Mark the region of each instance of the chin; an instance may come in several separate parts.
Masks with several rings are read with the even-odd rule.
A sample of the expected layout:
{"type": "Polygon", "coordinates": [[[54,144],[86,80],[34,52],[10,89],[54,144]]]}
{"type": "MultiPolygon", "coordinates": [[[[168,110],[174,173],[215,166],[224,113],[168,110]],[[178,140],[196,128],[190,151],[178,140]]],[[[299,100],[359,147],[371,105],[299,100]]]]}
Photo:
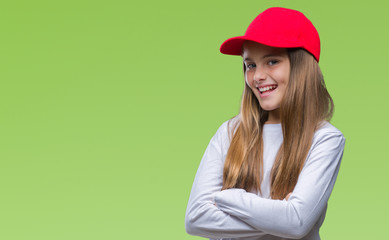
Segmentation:
{"type": "Polygon", "coordinates": [[[280,103],[277,98],[275,101],[274,99],[262,99],[259,97],[257,97],[257,99],[261,108],[266,111],[272,111],[277,109],[280,108],[280,103]]]}
{"type": "Polygon", "coordinates": [[[270,111],[268,112],[275,110],[279,108],[279,106],[274,106],[264,105],[260,104],[261,108],[266,111],[270,111]]]}

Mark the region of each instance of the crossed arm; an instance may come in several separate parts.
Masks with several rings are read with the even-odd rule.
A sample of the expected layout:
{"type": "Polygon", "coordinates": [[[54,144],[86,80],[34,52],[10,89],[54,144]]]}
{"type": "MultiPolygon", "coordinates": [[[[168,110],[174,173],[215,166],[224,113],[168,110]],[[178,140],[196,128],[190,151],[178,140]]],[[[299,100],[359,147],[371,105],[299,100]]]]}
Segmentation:
{"type": "Polygon", "coordinates": [[[189,234],[211,238],[219,238],[260,237],[267,234],[288,238],[301,238],[309,232],[317,221],[325,208],[335,182],[343,152],[345,140],[341,132],[319,135],[313,145],[293,192],[289,197],[288,201],[268,199],[260,197],[243,189],[229,189],[221,191],[223,169],[222,132],[220,127],[218,132],[214,135],[207,147],[202,159],[194,181],[186,212],[185,221],[186,229],[189,234]]]}

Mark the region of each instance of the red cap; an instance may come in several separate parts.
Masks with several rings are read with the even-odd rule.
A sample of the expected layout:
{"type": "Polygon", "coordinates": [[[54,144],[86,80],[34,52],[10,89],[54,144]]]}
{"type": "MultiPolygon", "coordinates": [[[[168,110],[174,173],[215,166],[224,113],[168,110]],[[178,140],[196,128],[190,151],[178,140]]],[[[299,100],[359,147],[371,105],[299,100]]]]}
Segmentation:
{"type": "Polygon", "coordinates": [[[319,61],[320,53],[320,40],[319,35],[316,29],[309,19],[304,16],[304,14],[298,11],[290,9],[278,7],[274,7],[268,9],[261,13],[251,22],[243,36],[234,37],[230,38],[223,42],[220,48],[220,52],[224,54],[235,55],[241,55],[241,48],[245,40],[249,40],[273,47],[288,48],[303,48],[312,54],[318,62],[319,61]]]}

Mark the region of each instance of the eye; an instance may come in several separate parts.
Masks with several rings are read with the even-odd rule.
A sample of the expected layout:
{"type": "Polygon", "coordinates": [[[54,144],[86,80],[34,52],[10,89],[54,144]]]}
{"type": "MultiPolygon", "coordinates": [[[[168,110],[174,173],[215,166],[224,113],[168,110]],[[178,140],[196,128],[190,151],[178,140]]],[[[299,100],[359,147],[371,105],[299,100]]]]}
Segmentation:
{"type": "Polygon", "coordinates": [[[277,60],[270,60],[269,62],[268,60],[268,65],[269,65],[271,66],[276,64],[280,61],[277,60]]]}
{"type": "Polygon", "coordinates": [[[249,70],[255,67],[256,65],[252,63],[250,64],[246,64],[247,70],[249,70]]]}

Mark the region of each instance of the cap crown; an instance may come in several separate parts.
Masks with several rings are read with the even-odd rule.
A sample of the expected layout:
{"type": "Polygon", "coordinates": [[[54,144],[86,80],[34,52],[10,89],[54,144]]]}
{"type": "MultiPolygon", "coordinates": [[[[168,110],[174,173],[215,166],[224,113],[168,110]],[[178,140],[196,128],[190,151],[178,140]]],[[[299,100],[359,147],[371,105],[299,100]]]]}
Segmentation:
{"type": "Polygon", "coordinates": [[[302,13],[296,10],[278,7],[274,7],[266,10],[260,14],[251,22],[243,36],[235,37],[228,39],[221,45],[220,50],[223,54],[240,55],[241,53],[241,47],[244,41],[245,40],[249,40],[273,47],[292,48],[296,48],[300,47],[305,49],[313,55],[317,61],[319,61],[320,55],[320,40],[319,35],[316,29],[309,19],[302,13]]]}

